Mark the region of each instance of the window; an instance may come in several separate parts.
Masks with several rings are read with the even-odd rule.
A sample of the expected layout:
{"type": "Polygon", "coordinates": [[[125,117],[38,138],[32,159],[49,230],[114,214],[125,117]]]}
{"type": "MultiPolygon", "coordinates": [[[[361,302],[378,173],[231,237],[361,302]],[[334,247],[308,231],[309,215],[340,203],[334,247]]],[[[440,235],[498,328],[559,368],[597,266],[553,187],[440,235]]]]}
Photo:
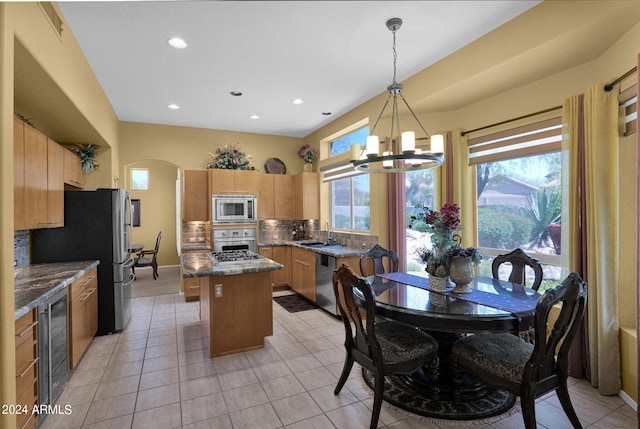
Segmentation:
{"type": "Polygon", "coordinates": [[[368,134],[368,125],[333,140],[329,142],[330,152],[330,158],[325,160],[326,164],[332,166],[324,171],[324,181],[329,181],[331,224],[332,228],[339,229],[361,231],[370,231],[370,188],[369,175],[354,170],[345,156],[349,153],[351,144],[365,145],[368,134]]]}
{"type": "Polygon", "coordinates": [[[470,162],[476,166],[477,189],[478,244],[488,261],[483,262],[480,268],[481,275],[492,277],[490,258],[520,248],[540,260],[544,271],[543,283],[539,291],[555,286],[561,279],[561,244],[560,240],[562,197],[561,188],[561,156],[560,151],[561,129],[560,120],[553,119],[492,135],[470,140],[470,162]]]}
{"type": "Polygon", "coordinates": [[[409,217],[419,211],[414,207],[418,204],[423,204],[434,209],[435,194],[434,185],[434,169],[425,169],[427,170],[410,171],[405,173],[405,197],[406,205],[405,212],[407,227],[405,236],[407,253],[407,271],[412,272],[423,271],[424,264],[416,252],[417,249],[425,246],[430,247],[428,235],[425,231],[425,226],[418,223],[409,228],[410,222],[409,217]]]}
{"type": "Polygon", "coordinates": [[[148,169],[140,169],[133,168],[131,171],[131,190],[149,190],[149,173],[148,169]]]}

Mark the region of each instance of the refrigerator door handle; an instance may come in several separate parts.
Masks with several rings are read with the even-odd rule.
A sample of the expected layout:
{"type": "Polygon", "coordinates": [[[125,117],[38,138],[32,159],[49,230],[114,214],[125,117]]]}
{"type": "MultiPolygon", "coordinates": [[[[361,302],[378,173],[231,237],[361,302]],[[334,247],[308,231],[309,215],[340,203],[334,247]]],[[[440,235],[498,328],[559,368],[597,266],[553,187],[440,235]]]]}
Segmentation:
{"type": "Polygon", "coordinates": [[[124,268],[130,268],[134,265],[135,261],[134,259],[130,257],[130,258],[126,260],[123,264],[124,268]]]}

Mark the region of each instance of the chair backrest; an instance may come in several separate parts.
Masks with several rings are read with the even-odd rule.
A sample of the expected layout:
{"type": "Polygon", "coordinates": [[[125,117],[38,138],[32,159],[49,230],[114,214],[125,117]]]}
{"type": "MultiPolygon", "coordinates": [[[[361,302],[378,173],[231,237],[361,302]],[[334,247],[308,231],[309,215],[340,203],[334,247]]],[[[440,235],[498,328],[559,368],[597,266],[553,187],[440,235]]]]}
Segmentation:
{"type": "Polygon", "coordinates": [[[398,272],[399,261],[396,252],[390,249],[386,249],[377,244],[376,244],[362,255],[360,262],[360,269],[363,276],[385,273],[385,269],[383,263],[384,259],[387,258],[390,272],[398,272]],[[372,260],[374,264],[374,273],[367,273],[367,261],[372,260]]]}
{"type": "Polygon", "coordinates": [[[376,339],[374,326],[375,322],[375,301],[370,286],[367,281],[356,274],[347,263],[343,263],[333,274],[333,286],[340,313],[345,326],[345,347],[352,357],[363,366],[370,369],[383,362],[381,347],[376,339]]]}
{"type": "Polygon", "coordinates": [[[162,236],[162,231],[160,231],[157,237],[155,246],[153,258],[155,258],[157,256],[159,249],[160,243],[162,236]]]}
{"type": "Polygon", "coordinates": [[[500,266],[504,263],[511,263],[512,269],[508,279],[509,282],[516,283],[526,286],[526,266],[530,266],[534,273],[534,280],[530,287],[535,290],[538,290],[542,282],[543,276],[543,270],[538,260],[530,256],[521,249],[519,247],[507,254],[498,255],[492,262],[492,274],[495,279],[499,279],[499,272],[500,266]]]}
{"type": "Polygon", "coordinates": [[[555,288],[547,290],[537,303],[535,318],[535,344],[532,355],[525,367],[523,383],[532,383],[541,382],[546,383],[548,387],[555,384],[554,379],[566,378],[568,374],[568,357],[570,346],[578,331],[583,317],[587,300],[587,284],[575,273],[571,273],[562,283],[555,288]],[[547,333],[547,326],[551,308],[561,302],[560,312],[551,330],[547,333]]]}

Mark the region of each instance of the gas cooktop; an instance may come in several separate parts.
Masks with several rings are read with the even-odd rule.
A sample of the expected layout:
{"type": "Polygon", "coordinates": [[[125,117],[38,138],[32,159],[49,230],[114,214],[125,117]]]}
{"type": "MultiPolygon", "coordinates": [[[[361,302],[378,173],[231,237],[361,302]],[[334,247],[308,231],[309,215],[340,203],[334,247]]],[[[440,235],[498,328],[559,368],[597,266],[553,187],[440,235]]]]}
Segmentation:
{"type": "Polygon", "coordinates": [[[228,250],[226,251],[221,251],[209,253],[209,255],[215,263],[243,261],[260,259],[262,257],[256,253],[249,250],[228,250]]]}

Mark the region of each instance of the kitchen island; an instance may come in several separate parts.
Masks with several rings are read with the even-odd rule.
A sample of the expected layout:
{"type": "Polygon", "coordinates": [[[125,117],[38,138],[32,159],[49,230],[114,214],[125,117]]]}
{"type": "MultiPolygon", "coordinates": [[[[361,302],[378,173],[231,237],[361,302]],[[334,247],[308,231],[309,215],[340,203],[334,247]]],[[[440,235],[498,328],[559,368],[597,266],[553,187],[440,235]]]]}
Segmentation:
{"type": "Polygon", "coordinates": [[[263,257],[242,261],[214,262],[207,253],[190,253],[180,255],[183,278],[198,278],[200,289],[200,321],[209,346],[210,358],[264,347],[264,338],[273,334],[272,288],[270,272],[274,270],[281,270],[283,265],[263,257]]]}

